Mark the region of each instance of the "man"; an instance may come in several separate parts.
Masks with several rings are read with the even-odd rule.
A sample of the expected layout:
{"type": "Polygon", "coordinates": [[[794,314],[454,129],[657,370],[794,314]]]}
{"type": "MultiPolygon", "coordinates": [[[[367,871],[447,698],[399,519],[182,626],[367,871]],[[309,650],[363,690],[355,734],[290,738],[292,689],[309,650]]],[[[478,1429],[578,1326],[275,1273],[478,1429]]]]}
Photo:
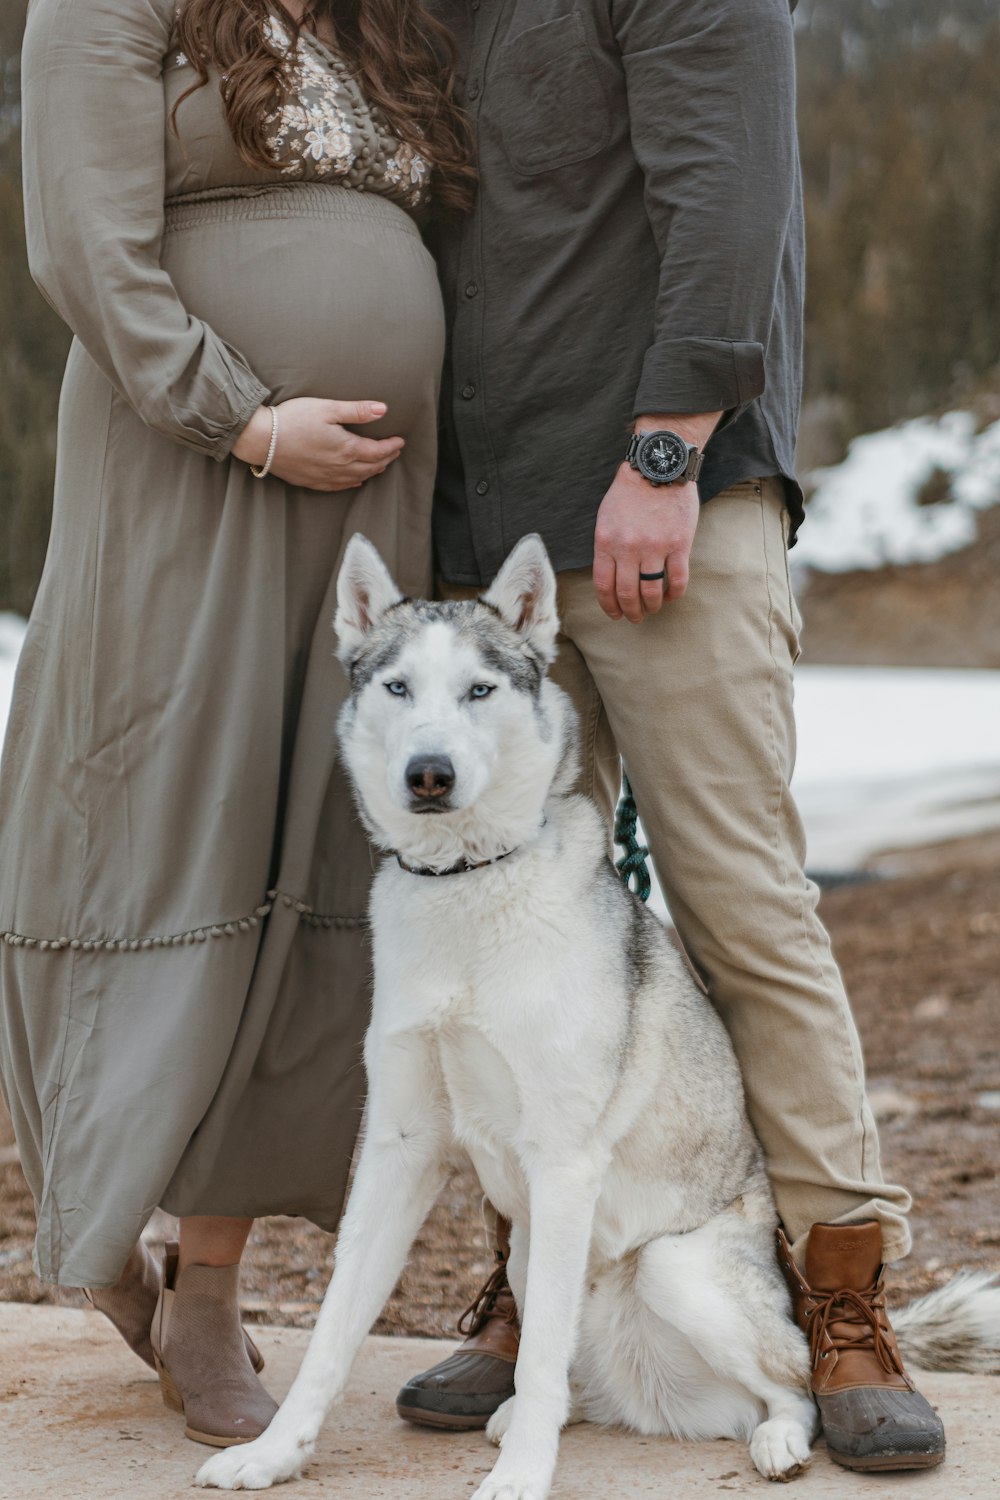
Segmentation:
{"type": "MultiPolygon", "coordinates": [[[[582,787],[612,816],[622,753],[678,933],[732,1034],[787,1237],[780,1253],[815,1360],[813,1381],[832,1455],[850,1468],[930,1467],[944,1456],[942,1425],[903,1370],[883,1308],[881,1265],[908,1253],[907,1192],[883,1182],[857,1033],[803,865],[804,836],[788,787],[795,753],[791,681],[799,626],[787,571],[787,547],[803,514],[793,457],[799,399],[803,238],[795,125],[793,40],[788,0],[435,0],[458,45],[464,101],[476,131],[480,184],[476,208],[464,221],[440,227],[438,250],[450,323],[435,536],[444,592],[461,596],[488,582],[522,533],[541,531],[559,574],[562,635],[555,674],[579,709],[585,754],[582,787]]],[[[400,1414],[438,1426],[479,1426],[512,1391],[517,1332],[501,1234],[495,1239],[499,1266],[472,1313],[472,1335],[459,1353],[403,1387],[400,1414]]]]}

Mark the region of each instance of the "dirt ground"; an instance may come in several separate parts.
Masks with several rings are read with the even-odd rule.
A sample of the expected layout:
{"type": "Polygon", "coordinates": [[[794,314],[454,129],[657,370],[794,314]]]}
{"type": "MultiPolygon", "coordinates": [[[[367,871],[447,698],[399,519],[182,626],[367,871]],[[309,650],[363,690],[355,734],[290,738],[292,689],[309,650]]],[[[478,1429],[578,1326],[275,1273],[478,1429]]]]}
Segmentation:
{"type": "MultiPolygon", "coordinates": [[[[874,1105],[880,1118],[883,1161],[887,1176],[906,1182],[914,1196],[914,1254],[891,1272],[896,1300],[941,1283],[959,1266],[1000,1269],[1000,1195],[996,1190],[997,1144],[1000,1125],[1000,833],[875,860],[877,880],[824,892],[821,906],[846,977],[863,1038],[874,1105]]],[[[477,1188],[471,1175],[458,1175],[443,1192],[417,1243],[410,1263],[376,1331],[401,1334],[452,1335],[457,1315],[471,1299],[488,1266],[481,1236],[477,1188]]],[[[244,1303],[249,1321],[310,1325],[327,1280],[332,1237],[295,1219],[258,1220],[245,1261],[244,1303]]],[[[31,1274],[32,1206],[16,1156],[8,1118],[0,1115],[0,1299],[82,1305],[82,1293],[42,1286],[31,1274]]]]}

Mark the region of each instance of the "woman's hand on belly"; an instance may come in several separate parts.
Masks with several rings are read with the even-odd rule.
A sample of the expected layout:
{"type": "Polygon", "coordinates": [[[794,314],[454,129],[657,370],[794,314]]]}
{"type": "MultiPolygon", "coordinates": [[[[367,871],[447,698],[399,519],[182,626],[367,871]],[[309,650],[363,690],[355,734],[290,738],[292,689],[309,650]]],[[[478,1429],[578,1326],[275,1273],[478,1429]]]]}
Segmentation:
{"type": "MultiPolygon", "coordinates": [[[[346,423],[359,425],[382,419],[387,409],[384,403],[372,401],[339,401],[301,396],[277,404],[277,442],[270,472],[290,485],[326,492],[337,492],[355,488],[382,471],[399,456],[405,445],[403,437],[371,439],[347,430],[346,423]]],[[[257,409],[232,448],[233,457],[253,465],[265,464],[272,433],[271,409],[263,405],[257,409]]]]}

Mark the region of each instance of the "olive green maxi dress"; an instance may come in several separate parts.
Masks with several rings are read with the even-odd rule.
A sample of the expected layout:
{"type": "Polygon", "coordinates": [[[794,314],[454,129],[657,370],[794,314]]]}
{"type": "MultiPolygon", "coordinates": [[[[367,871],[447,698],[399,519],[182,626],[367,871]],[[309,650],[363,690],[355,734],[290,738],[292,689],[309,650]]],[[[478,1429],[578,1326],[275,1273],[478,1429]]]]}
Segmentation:
{"type": "Polygon", "coordinates": [[[54,515],[49,553],[20,661],[0,780],[0,1076],[38,1212],[36,1271],[46,1280],[93,1287],[111,1284],[156,1204],[176,1214],[301,1214],[329,1229],[338,1221],[361,1104],[360,1044],[368,1012],[369,970],[364,921],[372,861],[335,756],[334,721],[345,690],[332,636],[335,576],[346,540],[358,529],[373,539],[407,591],[426,589],[443,323],[436,274],[414,220],[428,193],[426,161],[394,137],[328,48],[303,36],[289,99],[272,121],[275,170],[254,172],[239,159],[224,119],[216,79],[180,104],[174,135],[169,112],[196,76],[171,35],[175,0],[31,0],[23,57],[26,221],[32,270],[43,292],[74,332],[60,405],[54,515]],[[358,490],[326,495],[256,478],[229,450],[258,404],[300,395],[387,401],[388,417],[365,432],[406,437],[403,457],[358,490]]]}

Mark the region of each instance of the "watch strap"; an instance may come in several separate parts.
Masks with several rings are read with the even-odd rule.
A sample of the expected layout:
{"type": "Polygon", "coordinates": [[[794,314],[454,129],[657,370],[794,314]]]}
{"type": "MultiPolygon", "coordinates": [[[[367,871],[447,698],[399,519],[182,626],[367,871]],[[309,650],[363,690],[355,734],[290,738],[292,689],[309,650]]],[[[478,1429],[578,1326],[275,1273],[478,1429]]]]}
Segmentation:
{"type": "Polygon", "coordinates": [[[700,475],[704,461],[705,454],[696,448],[689,448],[688,463],[681,477],[685,482],[696,482],[700,475]]]}

